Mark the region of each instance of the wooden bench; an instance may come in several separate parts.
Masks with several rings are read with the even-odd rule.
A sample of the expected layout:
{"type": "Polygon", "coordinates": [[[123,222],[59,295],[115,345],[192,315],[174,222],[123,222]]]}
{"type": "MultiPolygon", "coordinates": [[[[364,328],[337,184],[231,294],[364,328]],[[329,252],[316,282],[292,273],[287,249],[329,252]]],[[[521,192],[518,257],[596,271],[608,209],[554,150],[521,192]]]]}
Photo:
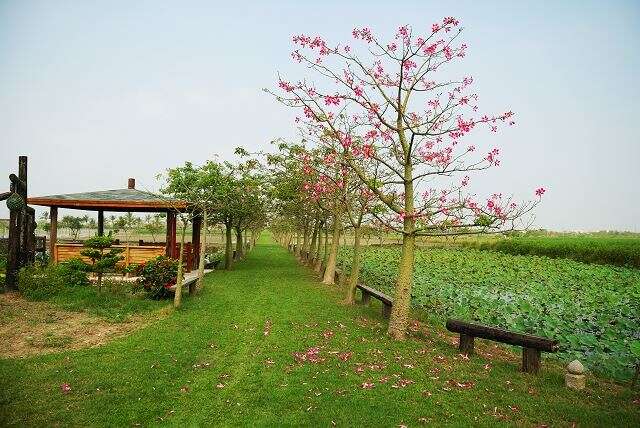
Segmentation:
{"type": "Polygon", "coordinates": [[[559,350],[558,341],[542,337],[531,335],[513,332],[497,328],[469,322],[458,320],[449,319],[446,323],[446,327],[449,331],[460,334],[459,349],[462,353],[469,355],[474,353],[474,338],[476,337],[517,346],[523,347],[521,371],[536,374],[540,371],[541,352],[555,352],[559,350]]]}
{"type": "Polygon", "coordinates": [[[382,313],[385,318],[389,318],[390,316],[393,303],[393,299],[387,295],[379,291],[364,285],[358,284],[356,289],[360,289],[362,293],[362,304],[368,304],[371,296],[375,298],[382,302],[383,306],[382,313]]]}
{"type": "MultiPolygon", "coordinates": [[[[183,279],[182,288],[184,290],[188,288],[188,290],[189,294],[193,294],[196,290],[197,278],[198,280],[197,276],[184,280],[183,279]]],[[[172,285],[169,289],[172,293],[175,293],[176,285],[172,285]]]]}

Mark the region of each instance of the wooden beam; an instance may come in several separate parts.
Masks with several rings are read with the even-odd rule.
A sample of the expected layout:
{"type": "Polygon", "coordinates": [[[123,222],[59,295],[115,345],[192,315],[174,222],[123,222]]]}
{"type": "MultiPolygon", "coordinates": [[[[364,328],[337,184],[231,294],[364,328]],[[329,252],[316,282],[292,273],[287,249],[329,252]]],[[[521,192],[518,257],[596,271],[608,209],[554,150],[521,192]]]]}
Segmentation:
{"type": "Polygon", "coordinates": [[[542,337],[525,334],[517,333],[493,327],[457,320],[450,320],[446,322],[446,329],[453,332],[481,338],[492,340],[503,343],[550,352],[556,352],[559,348],[558,341],[542,337]]]}
{"type": "Polygon", "coordinates": [[[98,213],[98,220],[97,224],[98,228],[98,236],[104,236],[104,212],[103,210],[99,210],[98,213]]]}
{"type": "Polygon", "coordinates": [[[50,223],[50,229],[49,234],[50,236],[49,241],[50,261],[53,263],[57,262],[56,252],[57,234],[58,212],[58,207],[52,206],[50,209],[50,217],[49,215],[50,223]]]}

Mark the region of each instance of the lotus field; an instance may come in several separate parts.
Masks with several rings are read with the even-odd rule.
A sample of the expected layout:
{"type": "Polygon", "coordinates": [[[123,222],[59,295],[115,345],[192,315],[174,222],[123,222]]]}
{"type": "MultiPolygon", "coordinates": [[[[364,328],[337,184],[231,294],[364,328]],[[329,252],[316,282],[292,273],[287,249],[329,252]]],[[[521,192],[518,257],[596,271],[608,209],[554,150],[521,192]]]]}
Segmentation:
{"type": "MultiPolygon", "coordinates": [[[[448,249],[430,248],[417,251],[412,298],[412,306],[440,320],[450,317],[472,320],[512,330],[555,338],[560,341],[561,351],[555,355],[563,361],[579,358],[592,371],[621,379],[629,379],[635,359],[632,355],[631,343],[640,337],[640,271],[636,269],[583,263],[567,259],[515,255],[472,249],[448,249]]],[[[399,247],[368,247],[362,261],[361,282],[392,295],[400,253],[399,247]]],[[[343,267],[348,268],[351,258],[350,248],[342,248],[339,257],[343,267]]]]}

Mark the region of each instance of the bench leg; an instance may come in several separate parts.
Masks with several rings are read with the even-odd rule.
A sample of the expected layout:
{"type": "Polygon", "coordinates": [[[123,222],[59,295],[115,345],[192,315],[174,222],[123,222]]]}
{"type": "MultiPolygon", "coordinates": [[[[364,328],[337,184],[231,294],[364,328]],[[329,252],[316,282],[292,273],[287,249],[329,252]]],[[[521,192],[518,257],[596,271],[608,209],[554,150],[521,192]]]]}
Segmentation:
{"type": "Polygon", "coordinates": [[[526,373],[537,374],[540,368],[541,355],[541,351],[539,349],[529,348],[523,348],[522,361],[522,371],[526,373]]]}
{"type": "Polygon", "coordinates": [[[382,313],[384,318],[390,318],[392,307],[392,305],[384,304],[383,302],[382,313]]]}
{"type": "Polygon", "coordinates": [[[189,295],[190,295],[194,294],[196,290],[196,286],[197,282],[191,282],[189,285],[189,295]]]}
{"type": "Polygon", "coordinates": [[[361,303],[365,305],[368,305],[370,300],[370,294],[364,291],[362,293],[362,299],[361,303]]]}
{"type": "Polygon", "coordinates": [[[459,351],[463,354],[470,355],[474,353],[474,338],[475,337],[464,334],[460,334],[459,343],[459,351]]]}

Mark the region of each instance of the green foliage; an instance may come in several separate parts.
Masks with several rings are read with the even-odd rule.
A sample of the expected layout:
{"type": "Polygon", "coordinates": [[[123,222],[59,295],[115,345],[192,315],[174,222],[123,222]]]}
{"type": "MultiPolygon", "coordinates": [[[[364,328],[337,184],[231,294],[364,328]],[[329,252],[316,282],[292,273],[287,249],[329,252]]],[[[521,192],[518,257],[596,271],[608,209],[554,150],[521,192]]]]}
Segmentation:
{"type": "Polygon", "coordinates": [[[3,272],[6,270],[7,264],[7,258],[6,254],[0,253],[0,271],[3,272]]]}
{"type": "Polygon", "coordinates": [[[224,259],[225,255],[224,251],[220,250],[216,250],[205,255],[205,264],[208,266],[215,266],[217,267],[224,259]]]}
{"type": "Polygon", "coordinates": [[[92,263],[87,265],[87,270],[94,273],[101,275],[106,272],[113,270],[118,262],[124,258],[120,254],[123,250],[120,248],[112,248],[113,240],[111,236],[95,236],[85,241],[84,244],[85,249],[80,252],[81,255],[91,259],[92,263]]]}
{"type": "MultiPolygon", "coordinates": [[[[593,370],[620,378],[628,377],[633,360],[630,344],[640,330],[640,271],[626,268],[583,264],[575,261],[534,256],[517,256],[471,249],[429,249],[417,251],[412,302],[415,307],[423,308],[440,320],[451,317],[477,321],[498,327],[559,339],[561,346],[560,358],[564,360],[578,358],[593,370]]],[[[361,273],[363,283],[392,295],[401,251],[394,248],[371,248],[364,257],[361,273]]],[[[339,259],[349,267],[351,258],[349,249],[342,249],[339,259]]]]}
{"type": "Polygon", "coordinates": [[[18,288],[25,298],[32,300],[46,300],[55,296],[69,288],[76,288],[88,284],[88,280],[85,273],[81,270],[77,269],[78,265],[71,261],[55,265],[43,265],[35,264],[24,267],[20,270],[18,277],[18,288]]]}
{"type": "MultiPolygon", "coordinates": [[[[262,244],[233,272],[218,271],[206,276],[206,286],[199,295],[184,302],[185,311],[175,311],[146,328],[96,348],[23,358],[1,359],[0,418],[3,426],[130,426],[134,425],[207,426],[388,426],[531,426],[629,427],[640,426],[636,392],[589,375],[588,390],[579,394],[564,387],[562,367],[545,360],[540,377],[519,374],[517,353],[509,360],[484,354],[461,359],[455,346],[440,336],[438,327],[423,324],[422,332],[403,342],[390,340],[384,333],[380,307],[338,305],[343,293],[336,288],[320,286],[284,249],[262,244]],[[318,345],[322,363],[297,363],[291,355],[318,345]],[[404,387],[393,387],[401,378],[415,382],[404,387]],[[66,395],[59,390],[62,383],[69,383],[71,390],[66,395]],[[376,385],[371,389],[362,389],[362,383],[370,380],[376,385]],[[340,359],[340,353],[351,355],[347,362],[340,359]],[[464,389],[455,384],[470,382],[464,389]],[[324,333],[330,331],[334,335],[327,339],[324,333]]],[[[164,302],[143,300],[135,302],[160,305],[164,302]]]]}
{"type": "Polygon", "coordinates": [[[79,217],[81,216],[73,216],[67,215],[62,218],[60,222],[60,227],[69,229],[72,239],[77,240],[80,232],[82,228],[86,226],[89,217],[87,216],[79,217]]]}
{"type": "Polygon", "coordinates": [[[153,299],[160,299],[169,297],[171,294],[168,288],[175,284],[177,278],[178,262],[175,260],[165,256],[160,256],[147,262],[141,266],[139,284],[147,293],[153,299]]]}
{"type": "Polygon", "coordinates": [[[144,298],[144,294],[139,296],[132,292],[132,284],[127,282],[104,280],[103,292],[98,292],[95,287],[74,287],[65,289],[48,300],[65,310],[85,312],[102,318],[112,323],[126,322],[132,315],[147,312],[161,307],[165,304],[144,298]]]}
{"type": "Polygon", "coordinates": [[[485,250],[494,250],[509,254],[532,255],[537,255],[555,258],[568,258],[589,263],[608,264],[640,268],[640,238],[607,236],[566,236],[517,237],[502,239],[480,240],[470,240],[462,241],[461,245],[485,250]]]}

